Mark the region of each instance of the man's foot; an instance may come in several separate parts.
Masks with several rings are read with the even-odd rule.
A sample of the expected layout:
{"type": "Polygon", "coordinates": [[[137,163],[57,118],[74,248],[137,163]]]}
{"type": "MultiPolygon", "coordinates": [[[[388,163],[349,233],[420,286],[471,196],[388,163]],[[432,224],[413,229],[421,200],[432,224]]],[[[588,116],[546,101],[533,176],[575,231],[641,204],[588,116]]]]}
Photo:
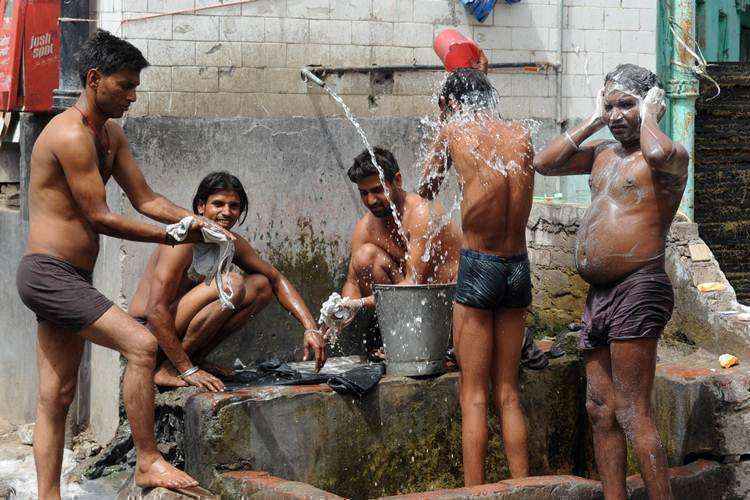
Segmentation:
{"type": "Polygon", "coordinates": [[[380,348],[373,348],[368,351],[368,360],[372,362],[381,362],[385,361],[386,356],[384,351],[382,347],[380,348]]]}
{"type": "Polygon", "coordinates": [[[524,368],[532,370],[543,370],[548,366],[549,360],[542,350],[536,345],[533,339],[533,333],[530,328],[526,328],[524,334],[524,340],[521,355],[520,365],[524,368]]]}
{"type": "Polygon", "coordinates": [[[203,370],[211,374],[220,378],[229,378],[233,377],[236,373],[234,369],[227,367],[208,362],[199,362],[199,367],[203,370]]]}
{"type": "Polygon", "coordinates": [[[167,359],[160,367],[154,376],[154,383],[160,387],[183,387],[188,386],[188,383],[178,377],[178,373],[171,363],[167,359]]]}
{"type": "Polygon", "coordinates": [[[198,485],[198,482],[186,473],[174,467],[166,461],[163,457],[160,456],[149,465],[138,463],[136,466],[135,481],[137,486],[144,488],[158,487],[162,487],[170,489],[182,488],[186,488],[198,485]]]}

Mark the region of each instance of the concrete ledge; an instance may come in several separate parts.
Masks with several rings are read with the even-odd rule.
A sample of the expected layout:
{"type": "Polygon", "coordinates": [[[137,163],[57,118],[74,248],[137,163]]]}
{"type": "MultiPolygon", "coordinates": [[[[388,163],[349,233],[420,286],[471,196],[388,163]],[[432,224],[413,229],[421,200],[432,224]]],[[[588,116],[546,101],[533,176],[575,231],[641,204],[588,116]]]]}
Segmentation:
{"type": "Polygon", "coordinates": [[[196,487],[177,490],[171,490],[164,488],[151,488],[145,489],[137,486],[131,478],[126,484],[118,493],[117,500],[219,500],[219,496],[211,492],[200,487],[196,487]]]}
{"type": "Polygon", "coordinates": [[[331,500],[343,498],[333,494],[316,488],[308,484],[281,479],[261,471],[236,471],[221,474],[215,484],[213,489],[220,493],[222,497],[235,498],[251,498],[255,500],[306,500],[310,499],[331,500]]]}

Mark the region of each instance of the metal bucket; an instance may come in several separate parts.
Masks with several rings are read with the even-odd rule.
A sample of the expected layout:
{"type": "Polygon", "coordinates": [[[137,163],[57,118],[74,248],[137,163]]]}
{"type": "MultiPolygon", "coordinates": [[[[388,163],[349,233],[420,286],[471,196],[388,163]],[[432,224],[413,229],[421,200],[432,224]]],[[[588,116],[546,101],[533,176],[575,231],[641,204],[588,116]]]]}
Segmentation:
{"type": "Polygon", "coordinates": [[[455,284],[397,285],[385,285],[375,284],[373,287],[376,300],[376,310],[385,352],[387,373],[391,375],[419,376],[439,373],[443,371],[444,358],[450,337],[452,321],[452,301],[455,284]]]}

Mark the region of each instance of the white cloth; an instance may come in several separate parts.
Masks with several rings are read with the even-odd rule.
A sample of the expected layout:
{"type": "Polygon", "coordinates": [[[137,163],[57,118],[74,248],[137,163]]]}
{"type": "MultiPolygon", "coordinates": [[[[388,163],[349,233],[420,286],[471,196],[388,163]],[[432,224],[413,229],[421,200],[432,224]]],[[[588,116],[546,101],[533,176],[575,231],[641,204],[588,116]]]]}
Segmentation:
{"type": "MultiPolygon", "coordinates": [[[[229,270],[235,253],[234,243],[221,231],[217,227],[205,226],[200,229],[205,243],[195,243],[193,247],[193,258],[187,275],[200,277],[205,280],[205,285],[210,285],[214,279],[216,282],[222,309],[236,309],[231,301],[234,292],[231,286],[231,282],[228,278],[229,270]]],[[[176,241],[182,241],[186,238],[189,228],[195,217],[187,216],[177,223],[167,226],[166,230],[176,241]]]]}

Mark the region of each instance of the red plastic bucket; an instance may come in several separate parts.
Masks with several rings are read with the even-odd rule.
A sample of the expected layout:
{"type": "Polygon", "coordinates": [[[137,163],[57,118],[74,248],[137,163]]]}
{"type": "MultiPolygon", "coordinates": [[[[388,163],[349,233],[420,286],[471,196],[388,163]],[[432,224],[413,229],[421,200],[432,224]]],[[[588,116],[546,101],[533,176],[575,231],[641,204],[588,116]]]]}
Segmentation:
{"type": "Polygon", "coordinates": [[[480,57],[480,50],[474,41],[466,37],[456,30],[448,28],[439,33],[434,42],[434,50],[445,66],[446,70],[449,72],[459,68],[467,68],[474,67],[478,64],[480,57]]]}

